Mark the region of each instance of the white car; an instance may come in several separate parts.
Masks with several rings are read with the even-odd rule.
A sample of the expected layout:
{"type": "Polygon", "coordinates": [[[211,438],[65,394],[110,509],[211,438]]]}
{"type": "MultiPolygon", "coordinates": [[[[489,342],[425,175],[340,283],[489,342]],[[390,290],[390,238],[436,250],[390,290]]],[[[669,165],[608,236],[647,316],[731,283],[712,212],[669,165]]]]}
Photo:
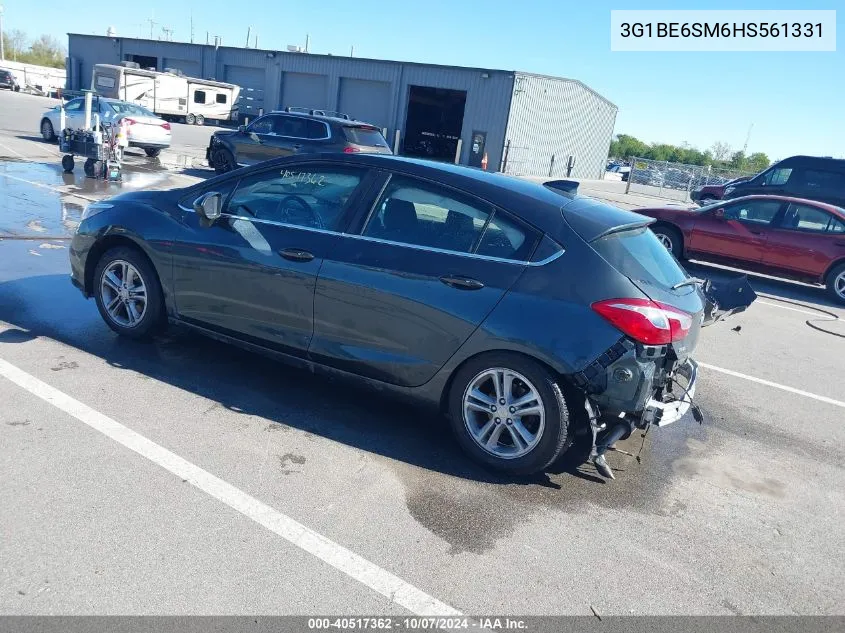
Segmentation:
{"type": "MultiPolygon", "coordinates": [[[[122,121],[128,122],[128,132],[129,146],[143,148],[148,157],[157,157],[162,150],[171,146],[171,127],[169,123],[143,107],[129,102],[99,97],[94,97],[92,108],[92,126],[94,122],[94,115],[99,112],[101,123],[105,125],[110,123],[118,124],[122,121]]],[[[75,98],[64,104],[66,120],[65,127],[73,129],[82,128],[84,124],[85,108],[84,98],[75,98]]],[[[40,125],[40,131],[44,141],[53,142],[60,128],[60,116],[59,105],[43,113],[40,125]]]]}

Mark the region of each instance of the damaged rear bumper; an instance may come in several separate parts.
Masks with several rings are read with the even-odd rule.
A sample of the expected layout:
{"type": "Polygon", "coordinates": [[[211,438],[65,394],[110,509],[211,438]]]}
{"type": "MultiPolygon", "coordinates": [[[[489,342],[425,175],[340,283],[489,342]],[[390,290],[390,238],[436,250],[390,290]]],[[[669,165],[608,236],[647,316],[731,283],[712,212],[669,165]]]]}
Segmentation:
{"type": "Polygon", "coordinates": [[[652,398],[647,402],[641,418],[644,425],[653,424],[660,427],[670,424],[682,418],[689,410],[692,404],[695,393],[698,370],[698,365],[694,360],[688,359],[675,370],[673,378],[679,376],[683,378],[686,384],[680,383],[683,393],[678,396],[674,395],[667,401],[659,400],[652,398]]]}

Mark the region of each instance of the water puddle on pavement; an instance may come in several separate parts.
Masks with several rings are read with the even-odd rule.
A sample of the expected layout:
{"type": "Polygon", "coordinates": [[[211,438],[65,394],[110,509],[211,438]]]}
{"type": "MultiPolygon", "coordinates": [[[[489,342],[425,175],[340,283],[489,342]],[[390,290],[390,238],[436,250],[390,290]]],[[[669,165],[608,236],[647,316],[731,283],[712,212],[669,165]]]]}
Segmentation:
{"type": "MultiPolygon", "coordinates": [[[[65,173],[59,164],[42,163],[13,160],[0,160],[0,239],[32,239],[70,236],[79,224],[83,210],[89,203],[129,191],[145,189],[164,189],[187,185],[184,179],[176,180],[177,172],[173,171],[179,162],[177,154],[173,169],[157,161],[146,161],[140,165],[140,157],[133,157],[124,165],[121,181],[113,182],[85,177],[82,167],[82,161],[78,159],[75,172],[65,173]]],[[[191,163],[186,158],[183,163],[191,163]]]]}

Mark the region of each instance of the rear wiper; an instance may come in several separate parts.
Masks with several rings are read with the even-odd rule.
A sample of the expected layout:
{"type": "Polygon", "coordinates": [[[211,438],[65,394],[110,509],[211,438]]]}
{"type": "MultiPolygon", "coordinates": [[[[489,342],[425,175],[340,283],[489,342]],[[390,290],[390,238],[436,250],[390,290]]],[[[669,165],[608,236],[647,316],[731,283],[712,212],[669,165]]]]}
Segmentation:
{"type": "Polygon", "coordinates": [[[670,290],[676,290],[682,287],[699,284],[704,284],[705,280],[700,279],[693,277],[684,280],[672,286],[670,290]]]}

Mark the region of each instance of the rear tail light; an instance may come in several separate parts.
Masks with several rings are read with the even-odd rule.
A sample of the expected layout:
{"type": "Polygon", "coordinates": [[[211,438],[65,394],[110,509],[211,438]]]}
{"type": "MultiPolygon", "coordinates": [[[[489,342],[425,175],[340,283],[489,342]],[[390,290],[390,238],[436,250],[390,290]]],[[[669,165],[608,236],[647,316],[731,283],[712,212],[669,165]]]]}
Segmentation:
{"type": "Polygon", "coordinates": [[[352,146],[346,146],[343,151],[345,153],[357,153],[361,151],[360,148],[352,146]]]}
{"type": "Polygon", "coordinates": [[[637,341],[649,345],[663,345],[684,339],[688,334],[692,324],[692,315],[668,305],[646,299],[612,299],[593,303],[591,308],[620,330],[637,341]]]}
{"type": "Polygon", "coordinates": [[[171,130],[171,126],[169,122],[165,122],[161,124],[161,127],[166,130],[171,130]]]}

